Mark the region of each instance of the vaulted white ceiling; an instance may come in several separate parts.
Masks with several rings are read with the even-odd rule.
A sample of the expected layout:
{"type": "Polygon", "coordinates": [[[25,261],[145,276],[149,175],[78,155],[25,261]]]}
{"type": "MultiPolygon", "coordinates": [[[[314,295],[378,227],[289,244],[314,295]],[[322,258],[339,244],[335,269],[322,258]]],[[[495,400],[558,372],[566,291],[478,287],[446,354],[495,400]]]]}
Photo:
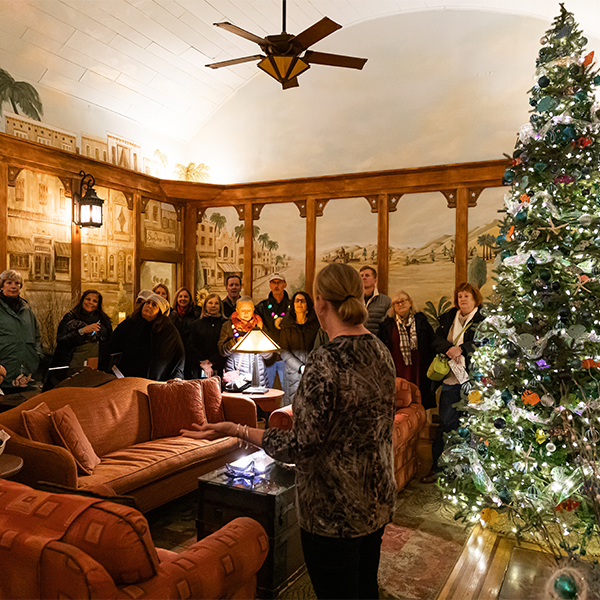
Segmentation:
{"type": "MultiPolygon", "coordinates": [[[[17,79],[32,83],[44,98],[44,91],[79,101],[123,117],[161,135],[184,144],[189,142],[221,105],[253,77],[261,78],[278,93],[287,93],[252,63],[214,70],[204,67],[208,63],[257,53],[258,47],[251,42],[213,26],[214,22],[229,21],[261,37],[281,32],[281,0],[0,0],[0,66],[17,79]]],[[[550,22],[558,12],[558,3],[550,0],[470,0],[456,1],[432,0],[287,0],[287,31],[297,34],[326,15],[346,28],[370,20],[405,13],[451,9],[478,10],[538,17],[550,22]]],[[[600,2],[596,0],[571,0],[567,5],[586,32],[600,38],[600,2]]],[[[333,33],[326,41],[317,43],[314,48],[342,54],[357,54],[347,39],[333,33]]],[[[300,86],[311,85],[310,80],[300,77],[300,86]]],[[[426,39],[423,44],[435,45],[436,39],[426,39]]],[[[507,46],[506,57],[510,62],[510,50],[507,46]]]]}

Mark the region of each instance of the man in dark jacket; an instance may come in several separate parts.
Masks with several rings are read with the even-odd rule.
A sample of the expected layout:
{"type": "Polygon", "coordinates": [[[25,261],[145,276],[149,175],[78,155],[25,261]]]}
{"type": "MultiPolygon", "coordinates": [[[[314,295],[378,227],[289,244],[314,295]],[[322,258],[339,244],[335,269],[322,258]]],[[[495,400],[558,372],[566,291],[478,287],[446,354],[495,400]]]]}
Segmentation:
{"type": "MultiPolygon", "coordinates": [[[[291,309],[290,298],[285,290],[287,283],[284,275],[276,272],[271,275],[269,279],[270,291],[268,298],[260,302],[256,307],[256,312],[262,319],[265,330],[274,341],[279,344],[281,324],[282,320],[291,309]]],[[[266,361],[267,379],[269,388],[273,388],[276,374],[279,374],[279,379],[283,390],[284,388],[285,365],[279,353],[273,353],[272,357],[266,361]]]]}
{"type": "Polygon", "coordinates": [[[391,305],[391,301],[389,296],[379,293],[376,286],[377,282],[377,272],[373,267],[364,265],[359,271],[363,285],[365,303],[368,313],[367,321],[365,322],[365,326],[373,335],[378,335],[379,325],[384,319],[391,305]]]}
{"type": "Polygon", "coordinates": [[[230,318],[233,313],[236,309],[236,304],[241,295],[242,281],[240,275],[228,275],[225,281],[227,296],[222,300],[223,306],[223,316],[226,318],[230,318]]]}

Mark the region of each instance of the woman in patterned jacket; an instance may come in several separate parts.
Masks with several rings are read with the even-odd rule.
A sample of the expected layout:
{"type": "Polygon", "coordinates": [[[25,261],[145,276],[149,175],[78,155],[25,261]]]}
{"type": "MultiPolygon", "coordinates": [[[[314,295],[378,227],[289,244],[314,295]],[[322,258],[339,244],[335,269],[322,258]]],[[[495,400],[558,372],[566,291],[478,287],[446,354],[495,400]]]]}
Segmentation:
{"type": "Polygon", "coordinates": [[[273,459],[296,464],[297,510],[306,565],[318,598],[378,598],[377,574],[384,526],[392,520],[396,491],[393,469],[392,435],[395,395],[395,369],[390,353],[380,340],[368,332],[363,324],[366,317],[361,280],[357,272],[347,265],[332,262],[317,275],[315,308],[320,324],[327,333],[330,341],[309,355],[301,382],[293,402],[294,423],[290,431],[250,429],[228,422],[210,424],[181,432],[186,436],[209,440],[227,436],[236,436],[262,447],[273,459]]]}

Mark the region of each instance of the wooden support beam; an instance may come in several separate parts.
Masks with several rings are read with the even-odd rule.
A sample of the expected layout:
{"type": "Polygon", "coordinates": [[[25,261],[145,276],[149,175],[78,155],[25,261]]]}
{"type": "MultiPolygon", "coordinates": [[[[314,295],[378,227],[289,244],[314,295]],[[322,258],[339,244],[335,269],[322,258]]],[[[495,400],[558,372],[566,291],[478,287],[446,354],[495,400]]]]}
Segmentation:
{"type": "Polygon", "coordinates": [[[458,187],[456,195],[456,207],[455,250],[455,285],[462,283],[467,281],[468,267],[468,220],[469,192],[466,187],[458,187]]]}
{"type": "Polygon", "coordinates": [[[316,208],[317,200],[313,198],[307,200],[306,205],[306,241],[305,264],[305,291],[314,299],[313,287],[316,267],[316,208]]]}
{"type": "Polygon", "coordinates": [[[253,266],[253,219],[252,202],[246,202],[244,206],[244,257],[243,284],[243,288],[245,295],[252,296],[253,266]]]}
{"type": "Polygon", "coordinates": [[[378,235],[377,244],[378,249],[377,256],[377,268],[378,272],[377,285],[378,291],[384,294],[388,294],[389,262],[389,194],[383,193],[378,195],[377,200],[378,227],[377,234],[378,235]]]}
{"type": "MultiPolygon", "coordinates": [[[[71,225],[71,288],[72,304],[75,305],[80,299],[82,291],[81,278],[82,280],[82,263],[81,240],[81,231],[80,226],[72,222],[71,225]]],[[[80,178],[73,178],[71,184],[71,190],[79,190],[80,178]]],[[[73,222],[73,213],[71,220],[73,222]]]]}
{"type": "Polygon", "coordinates": [[[7,242],[8,232],[8,164],[0,160],[0,273],[8,268],[7,260],[8,256],[7,242]]]}
{"type": "Polygon", "coordinates": [[[195,264],[196,260],[197,214],[197,208],[188,205],[184,207],[183,228],[183,285],[189,289],[192,294],[192,300],[195,301],[196,287],[196,269],[195,264]]]}
{"type": "Polygon", "coordinates": [[[133,295],[133,304],[135,307],[135,301],[140,291],[141,262],[142,230],[142,194],[137,190],[133,195],[133,211],[134,215],[133,224],[134,241],[133,258],[133,280],[134,284],[133,295]]]}

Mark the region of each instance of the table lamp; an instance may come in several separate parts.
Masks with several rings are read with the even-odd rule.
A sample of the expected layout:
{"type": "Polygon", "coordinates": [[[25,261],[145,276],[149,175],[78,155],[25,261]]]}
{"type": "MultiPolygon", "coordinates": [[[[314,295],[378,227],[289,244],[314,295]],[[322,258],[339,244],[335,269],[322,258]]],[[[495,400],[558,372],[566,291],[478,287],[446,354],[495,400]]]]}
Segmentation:
{"type": "Polygon", "coordinates": [[[244,390],[244,393],[253,394],[263,394],[267,392],[267,388],[260,386],[258,359],[258,354],[278,351],[280,348],[262,329],[255,327],[238,341],[232,348],[232,352],[253,353],[252,372],[252,386],[244,390]]]}

